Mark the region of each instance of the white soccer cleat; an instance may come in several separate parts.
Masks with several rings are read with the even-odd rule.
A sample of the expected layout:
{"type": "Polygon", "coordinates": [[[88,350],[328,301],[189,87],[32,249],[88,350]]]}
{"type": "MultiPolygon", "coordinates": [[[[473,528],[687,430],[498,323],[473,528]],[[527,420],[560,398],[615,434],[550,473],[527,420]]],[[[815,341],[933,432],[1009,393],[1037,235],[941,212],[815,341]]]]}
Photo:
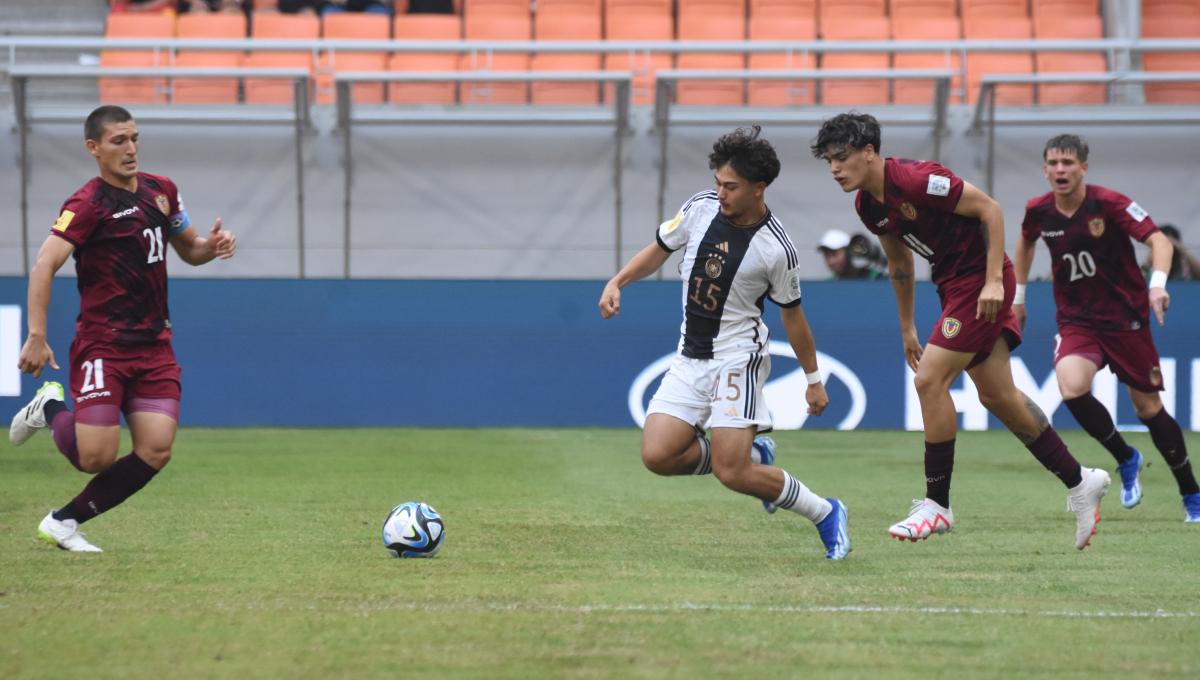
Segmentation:
{"type": "Polygon", "coordinates": [[[47,424],[43,410],[47,401],[52,400],[65,401],[64,390],[60,383],[48,380],[35,394],[34,398],[25,406],[20,409],[12,419],[9,435],[10,441],[14,446],[20,446],[35,434],[38,430],[46,428],[47,424]]]}
{"type": "Polygon", "coordinates": [[[953,512],[930,499],[914,499],[909,515],[905,520],[891,526],[888,531],[890,535],[900,540],[908,540],[914,542],[927,539],[930,535],[946,533],[952,531],[954,521],[953,512]]]}
{"type": "Polygon", "coordinates": [[[91,552],[96,553],[103,552],[100,548],[88,542],[79,528],[78,521],[69,519],[61,521],[55,519],[51,511],[40,523],[38,528],[39,538],[62,549],[73,552],[91,552]]]}
{"type": "Polygon", "coordinates": [[[1075,538],[1075,548],[1082,550],[1090,545],[1090,539],[1097,531],[1096,527],[1100,520],[1100,500],[1106,495],[1111,479],[1107,472],[1100,469],[1082,468],[1082,480],[1079,485],[1069,490],[1067,499],[1068,509],[1076,514],[1077,526],[1075,538]]]}

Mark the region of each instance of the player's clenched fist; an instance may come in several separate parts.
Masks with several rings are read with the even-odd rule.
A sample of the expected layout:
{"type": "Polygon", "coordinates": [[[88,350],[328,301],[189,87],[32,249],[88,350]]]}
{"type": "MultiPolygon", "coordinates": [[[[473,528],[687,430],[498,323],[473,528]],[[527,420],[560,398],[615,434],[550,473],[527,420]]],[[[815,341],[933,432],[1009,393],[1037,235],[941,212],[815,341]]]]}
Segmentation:
{"type": "Polygon", "coordinates": [[[619,313],[620,309],[620,289],[614,284],[610,283],[606,285],[599,302],[600,310],[603,318],[607,319],[619,313]]]}

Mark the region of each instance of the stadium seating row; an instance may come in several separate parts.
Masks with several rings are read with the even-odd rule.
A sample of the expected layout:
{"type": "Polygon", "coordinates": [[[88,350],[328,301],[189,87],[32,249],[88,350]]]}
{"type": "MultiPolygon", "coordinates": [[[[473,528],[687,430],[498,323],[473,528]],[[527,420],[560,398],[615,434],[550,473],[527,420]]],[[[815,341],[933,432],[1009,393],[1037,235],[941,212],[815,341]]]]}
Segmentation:
{"type": "MultiPolygon", "coordinates": [[[[380,15],[338,14],[319,20],[312,16],[265,14],[254,17],[252,37],[265,39],[468,40],[617,40],[629,41],[816,40],[818,27],[811,18],[773,14],[769,8],[814,5],[806,0],[750,0],[754,14],[722,14],[713,7],[739,7],[729,0],[681,0],[678,26],[668,13],[622,13],[621,7],[641,7],[652,0],[607,0],[607,30],[602,30],[599,13],[575,12],[576,6],[599,7],[599,0],[547,0],[536,16],[504,14],[479,9],[511,0],[468,0],[465,20],[455,15],[397,15],[394,20],[380,15]]],[[[962,68],[957,53],[896,53],[765,54],[691,53],[677,55],[620,52],[579,54],[356,52],[180,51],[175,55],[143,50],[103,50],[101,66],[301,67],[316,74],[318,100],[330,100],[329,74],[340,71],[557,70],[633,70],[639,104],[648,101],[654,72],[661,69],[879,69],[962,68]]],[[[956,16],[906,15],[903,9],[954,9],[956,0],[891,0],[892,18],[859,13],[853,20],[824,22],[823,39],[836,40],[1082,39],[1104,36],[1095,0],[1082,0],[1089,14],[1046,14],[1054,9],[1081,11],[1081,0],[1041,0],[1032,19],[1021,13],[956,16]]],[[[600,91],[594,84],[572,83],[488,83],[456,86],[452,83],[392,84],[356,84],[354,96],[358,102],[439,103],[469,102],[559,104],[598,104],[600,91]]],[[[1107,68],[1105,55],[1097,52],[971,53],[966,58],[966,101],[973,102],[983,73],[1100,72],[1107,68]]],[[[242,15],[156,15],[112,14],[105,34],[110,37],[244,38],[247,22],[242,15]]],[[[751,82],[748,89],[739,81],[681,82],[677,99],[683,104],[752,105],[811,104],[818,100],[813,83],[751,82]]],[[[930,102],[933,85],[920,82],[826,81],[821,88],[820,102],[835,105],[930,102]]],[[[240,101],[238,80],[176,79],[170,90],[173,103],[228,103],[240,101]]],[[[167,90],[163,82],[108,78],[101,81],[102,100],[141,103],[165,103],[167,90]]],[[[1200,37],[1200,0],[1176,0],[1183,6],[1195,5],[1198,14],[1148,18],[1142,23],[1146,37],[1200,37]]],[[[1042,104],[1105,102],[1103,85],[1044,85],[1037,96],[1042,104]]],[[[291,102],[291,85],[279,79],[246,79],[243,101],[262,104],[291,102]]],[[[1146,53],[1143,66],[1148,70],[1200,70],[1200,53],[1146,53]]],[[[1151,102],[1200,103],[1200,85],[1150,85],[1146,94],[1151,102]]],[[[1033,86],[1004,86],[997,91],[999,104],[1032,104],[1033,86]]],[[[1012,7],[1012,0],[963,0],[965,9],[1012,7]]],[[[858,11],[884,7],[884,0],[861,0],[858,11]]],[[[824,1],[822,8],[854,6],[852,0],[824,1]]]]}

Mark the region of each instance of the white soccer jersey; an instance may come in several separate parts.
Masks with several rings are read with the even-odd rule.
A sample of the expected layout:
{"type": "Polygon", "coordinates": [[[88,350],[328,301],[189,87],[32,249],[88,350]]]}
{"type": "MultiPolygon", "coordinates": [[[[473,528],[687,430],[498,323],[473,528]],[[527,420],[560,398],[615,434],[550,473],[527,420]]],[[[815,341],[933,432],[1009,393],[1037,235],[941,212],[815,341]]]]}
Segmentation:
{"type": "Polygon", "coordinates": [[[786,232],[769,210],[761,222],[751,227],[737,227],[721,214],[715,191],[705,191],[694,196],[686,202],[674,218],[659,226],[656,239],[661,247],[671,252],[684,248],[684,257],[680,269],[683,291],[684,316],[679,351],[684,356],[701,359],[720,358],[740,353],[761,351],[767,346],[769,331],[762,319],[763,300],[768,297],[779,306],[788,307],[800,304],[801,294],[797,254],[786,232]]]}

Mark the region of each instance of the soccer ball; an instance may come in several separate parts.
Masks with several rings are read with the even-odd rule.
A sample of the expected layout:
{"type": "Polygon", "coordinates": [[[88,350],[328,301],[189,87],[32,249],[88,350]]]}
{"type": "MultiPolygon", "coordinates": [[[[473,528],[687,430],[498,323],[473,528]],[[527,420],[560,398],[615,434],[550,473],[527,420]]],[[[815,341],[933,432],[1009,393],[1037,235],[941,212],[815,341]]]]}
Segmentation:
{"type": "Polygon", "coordinates": [[[438,552],[444,540],[444,524],[440,515],[429,505],[423,502],[411,501],[400,504],[392,509],[383,523],[382,532],[382,540],[385,547],[393,557],[432,557],[438,552]]]}

